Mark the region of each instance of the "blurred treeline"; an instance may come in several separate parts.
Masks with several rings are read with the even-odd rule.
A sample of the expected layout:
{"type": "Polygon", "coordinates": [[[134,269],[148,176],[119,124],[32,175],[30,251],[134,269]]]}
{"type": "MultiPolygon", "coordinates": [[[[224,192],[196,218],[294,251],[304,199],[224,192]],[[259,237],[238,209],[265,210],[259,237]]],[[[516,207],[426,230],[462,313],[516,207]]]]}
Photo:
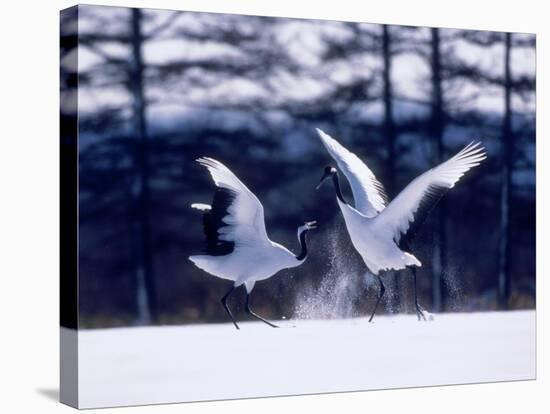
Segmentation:
{"type": "MultiPolygon", "coordinates": [[[[79,300],[81,328],[135,324],[211,322],[227,320],[219,301],[229,283],[204,274],[188,261],[188,256],[201,251],[203,243],[201,215],[189,208],[192,202],[210,202],[215,188],[206,173],[193,160],[206,154],[227,164],[263,202],[269,237],[297,251],[296,228],[304,220],[317,219],[322,227],[311,235],[310,257],[303,266],[258,284],[252,298],[257,311],[268,317],[339,317],[365,314],[373,305],[377,287],[369,285],[363,265],[351,247],[331,188],[314,191],[324,166],[331,162],[313,130],[317,126],[332,134],[369,164],[392,198],[415,176],[450,156],[472,140],[482,140],[490,155],[483,165],[467,175],[433,212],[413,247],[423,264],[419,274],[421,304],[434,311],[460,311],[535,307],[535,39],[534,35],[216,14],[79,6],[78,80],[79,130],[79,300]]],[[[412,279],[407,271],[386,276],[389,290],[385,302],[387,312],[412,312],[412,279]]],[[[239,309],[241,296],[235,295],[233,306],[239,309]]],[[[65,75],[75,68],[64,68],[65,75]]]]}

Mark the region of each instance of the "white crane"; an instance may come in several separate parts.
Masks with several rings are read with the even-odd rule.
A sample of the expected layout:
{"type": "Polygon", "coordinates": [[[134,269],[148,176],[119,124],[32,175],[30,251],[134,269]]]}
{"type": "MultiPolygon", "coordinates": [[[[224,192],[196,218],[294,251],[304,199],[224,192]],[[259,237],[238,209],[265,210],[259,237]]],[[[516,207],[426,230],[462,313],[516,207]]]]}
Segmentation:
{"type": "Polygon", "coordinates": [[[480,164],[486,157],[485,149],[478,143],[471,143],[450,159],[424,173],[416,178],[386,206],[387,200],[383,187],[369,168],[357,156],[321,130],[316,129],[324,146],[349,181],[353,195],[355,207],[346,202],[341,191],[337,169],[328,165],[317,188],[328,178],[332,177],[339,207],[342,212],[351,241],[367,267],[378,279],[380,286],[380,293],[369,321],[372,321],[385,290],[380,272],[390,270],[400,270],[410,266],[414,279],[415,305],[418,319],[426,319],[418,300],[416,286],[416,266],[420,267],[421,263],[410,251],[409,242],[427,214],[445,193],[470,169],[480,164]]]}
{"type": "Polygon", "coordinates": [[[192,204],[192,207],[203,212],[204,231],[206,238],[205,254],[190,256],[189,259],[199,268],[214,276],[234,282],[231,288],[222,298],[222,304],[237,329],[240,329],[227,304],[227,299],[236,288],[244,284],[247,292],[245,307],[247,313],[273,327],[279,327],[254,313],[250,307],[250,295],[257,281],[268,279],[281,270],[299,266],[306,260],[308,252],[307,248],[306,235],[309,230],[316,228],[316,221],[309,221],[298,227],[297,235],[301,246],[301,251],[297,256],[281,245],[270,240],[266,231],[263,206],[255,195],[224,165],[215,159],[204,157],[196,161],[207,168],[217,188],[212,204],[192,204]]]}

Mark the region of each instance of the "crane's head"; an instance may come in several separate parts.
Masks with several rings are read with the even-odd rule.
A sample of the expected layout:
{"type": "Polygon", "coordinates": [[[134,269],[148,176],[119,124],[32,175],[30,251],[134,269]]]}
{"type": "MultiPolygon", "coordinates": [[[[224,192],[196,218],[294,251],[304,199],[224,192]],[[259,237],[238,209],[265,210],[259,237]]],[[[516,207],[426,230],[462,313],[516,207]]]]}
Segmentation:
{"type": "Polygon", "coordinates": [[[324,173],[319,183],[316,188],[317,189],[319,189],[325,180],[330,177],[336,174],[337,172],[336,168],[335,168],[331,166],[327,166],[324,170],[324,173]]]}

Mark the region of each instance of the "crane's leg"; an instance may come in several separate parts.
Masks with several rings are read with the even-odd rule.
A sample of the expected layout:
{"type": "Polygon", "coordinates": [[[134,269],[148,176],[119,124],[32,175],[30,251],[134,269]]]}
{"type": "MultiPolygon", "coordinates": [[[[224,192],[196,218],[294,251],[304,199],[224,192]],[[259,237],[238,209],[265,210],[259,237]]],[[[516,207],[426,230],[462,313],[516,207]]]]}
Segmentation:
{"type": "Polygon", "coordinates": [[[414,287],[415,305],[417,317],[420,322],[421,318],[422,318],[425,322],[426,318],[424,314],[424,309],[419,305],[418,301],[417,288],[417,284],[416,269],[414,266],[410,268],[413,274],[414,283],[414,287]]]}
{"type": "Polygon", "coordinates": [[[385,287],[379,275],[376,275],[378,279],[380,286],[380,293],[372,313],[369,319],[369,322],[372,322],[374,316],[376,312],[378,306],[385,292],[385,287]]]}
{"type": "Polygon", "coordinates": [[[250,305],[250,294],[251,293],[247,292],[245,308],[245,311],[254,317],[262,321],[270,326],[274,328],[278,328],[280,327],[276,325],[260,316],[251,310],[250,305]]]}
{"type": "Polygon", "coordinates": [[[235,289],[235,288],[234,284],[229,291],[222,297],[221,301],[224,308],[231,319],[236,329],[240,329],[233,316],[227,304],[227,300],[230,295],[232,294],[235,289]]]}

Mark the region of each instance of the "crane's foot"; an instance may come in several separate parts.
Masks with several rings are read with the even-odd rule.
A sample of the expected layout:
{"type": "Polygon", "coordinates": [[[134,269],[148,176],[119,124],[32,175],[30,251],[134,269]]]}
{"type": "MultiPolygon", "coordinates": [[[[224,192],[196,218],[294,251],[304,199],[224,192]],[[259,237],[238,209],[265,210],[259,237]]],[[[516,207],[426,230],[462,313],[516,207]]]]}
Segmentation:
{"type": "Polygon", "coordinates": [[[254,312],[250,307],[250,295],[251,294],[247,293],[245,307],[245,311],[252,316],[257,319],[261,321],[274,328],[279,328],[279,326],[265,319],[259,315],[254,312]]]}
{"type": "Polygon", "coordinates": [[[424,313],[425,311],[417,302],[416,307],[416,312],[418,320],[419,321],[423,320],[426,321],[426,317],[424,313]]]}
{"type": "Polygon", "coordinates": [[[249,308],[245,310],[252,316],[261,321],[274,328],[279,328],[281,327],[265,319],[254,312],[249,308]]]}

